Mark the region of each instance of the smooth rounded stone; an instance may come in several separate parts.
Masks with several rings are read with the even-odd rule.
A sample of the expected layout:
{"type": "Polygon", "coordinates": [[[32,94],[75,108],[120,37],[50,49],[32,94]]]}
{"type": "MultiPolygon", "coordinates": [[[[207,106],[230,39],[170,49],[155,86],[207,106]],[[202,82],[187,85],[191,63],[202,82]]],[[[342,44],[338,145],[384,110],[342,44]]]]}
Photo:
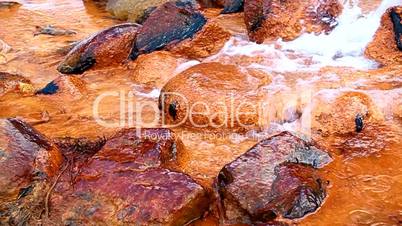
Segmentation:
{"type": "Polygon", "coordinates": [[[389,8],[384,14],[381,20],[381,24],[374,37],[367,47],[365,51],[365,55],[370,58],[384,65],[402,65],[402,20],[401,22],[402,14],[402,6],[389,8]]]}
{"type": "Polygon", "coordinates": [[[225,29],[217,23],[212,22],[208,22],[193,38],[187,39],[181,42],[169,49],[173,53],[190,58],[196,59],[208,57],[217,53],[223,48],[225,44],[231,37],[231,33],[225,29]]]}
{"type": "Polygon", "coordinates": [[[180,141],[171,130],[167,129],[124,129],[108,140],[96,154],[80,163],[74,162],[81,167],[72,166],[74,178],[67,173],[56,187],[52,202],[53,209],[50,216],[51,221],[63,224],[107,224],[120,225],[124,224],[147,225],[184,225],[202,216],[209,206],[209,200],[206,190],[185,174],[167,169],[176,165],[178,158],[184,147],[180,141]]]}
{"type": "Polygon", "coordinates": [[[168,2],[160,6],[152,12],[139,30],[130,55],[131,59],[136,59],[139,55],[149,53],[163,48],[169,45],[172,45],[188,38],[192,37],[205,25],[206,21],[205,17],[199,12],[191,2],[185,1],[168,2]]]}
{"type": "Polygon", "coordinates": [[[17,75],[4,72],[0,72],[0,96],[1,96],[9,92],[15,91],[18,92],[25,94],[29,94],[33,93],[34,89],[30,80],[20,75],[17,75]]]}
{"type": "Polygon", "coordinates": [[[249,36],[251,40],[260,43],[264,42],[266,40],[274,40],[281,38],[286,41],[292,40],[298,37],[305,32],[318,34],[322,32],[330,32],[337,24],[336,18],[339,16],[342,10],[342,5],[336,0],[311,0],[305,1],[261,0],[250,0],[244,2],[244,11],[245,21],[249,36]]]}
{"type": "Polygon", "coordinates": [[[213,130],[222,130],[227,129],[241,131],[250,128],[254,128],[265,125],[264,115],[260,111],[260,100],[262,100],[262,96],[258,91],[259,87],[265,85],[269,82],[266,76],[258,77],[254,77],[246,71],[242,71],[234,65],[226,65],[218,63],[203,63],[194,66],[184,71],[173,78],[163,87],[159,99],[159,106],[162,111],[162,117],[163,123],[173,126],[184,126],[194,128],[207,128],[213,130]]]}
{"type": "Polygon", "coordinates": [[[148,54],[140,55],[135,62],[136,64],[133,71],[132,78],[136,83],[144,84],[154,86],[158,88],[162,88],[175,74],[176,69],[179,65],[180,60],[167,51],[158,51],[148,54]]]}
{"type": "Polygon", "coordinates": [[[217,178],[215,185],[219,194],[219,205],[221,216],[227,224],[262,222],[273,220],[277,217],[281,217],[293,219],[302,217],[307,214],[315,211],[322,203],[326,195],[325,187],[327,183],[316,173],[316,168],[320,168],[332,161],[331,157],[325,152],[317,148],[310,143],[303,140],[295,136],[288,132],[283,132],[260,142],[245,153],[232,162],[224,166],[217,178]]]}
{"type": "Polygon", "coordinates": [[[169,1],[170,0],[109,0],[107,4],[107,10],[113,15],[119,19],[132,21],[133,22],[138,22],[142,20],[142,19],[149,9],[155,8],[169,1]]]}
{"type": "Polygon", "coordinates": [[[58,148],[44,136],[26,123],[20,120],[12,118],[13,119],[0,119],[0,126],[0,202],[11,201],[15,201],[21,194],[25,190],[33,188],[34,182],[36,177],[45,178],[51,178],[57,173],[62,163],[62,155],[58,148]]]}
{"type": "Polygon", "coordinates": [[[37,91],[36,90],[36,94],[47,95],[52,95],[56,94],[61,95],[67,95],[73,97],[75,98],[73,99],[78,99],[84,95],[85,95],[87,91],[85,82],[79,78],[75,76],[69,75],[71,76],[64,76],[62,75],[57,78],[49,83],[43,88],[37,91]]]}
{"type": "Polygon", "coordinates": [[[77,44],[67,55],[60,64],[57,69],[60,72],[66,74],[80,74],[91,68],[95,68],[97,69],[121,64],[128,59],[133,43],[137,34],[138,24],[126,23],[117,25],[116,25],[96,33],[77,44]]]}
{"type": "Polygon", "coordinates": [[[368,125],[372,125],[383,122],[383,116],[381,112],[373,101],[370,96],[362,92],[356,91],[330,91],[326,92],[322,92],[315,96],[310,104],[301,117],[303,126],[307,131],[305,132],[324,137],[332,135],[352,135],[365,130],[367,128],[374,128],[368,125]]]}

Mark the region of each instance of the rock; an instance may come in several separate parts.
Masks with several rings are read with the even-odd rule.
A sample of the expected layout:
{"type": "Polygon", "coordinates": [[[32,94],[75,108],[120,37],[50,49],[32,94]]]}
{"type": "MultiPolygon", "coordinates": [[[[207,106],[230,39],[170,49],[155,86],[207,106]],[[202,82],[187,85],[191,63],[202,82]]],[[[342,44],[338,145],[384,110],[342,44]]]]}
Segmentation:
{"type": "Polygon", "coordinates": [[[18,7],[21,6],[21,3],[14,1],[1,1],[0,4],[0,10],[3,9],[9,9],[14,7],[18,7]]]}
{"type": "Polygon", "coordinates": [[[148,54],[140,55],[136,61],[136,65],[133,72],[133,80],[138,83],[143,84],[151,85],[156,87],[161,88],[175,75],[175,70],[179,64],[179,60],[170,53],[165,51],[158,51],[148,54]]]}
{"type": "Polygon", "coordinates": [[[87,92],[85,82],[79,78],[74,76],[59,76],[59,77],[49,83],[43,88],[37,91],[36,90],[36,94],[49,95],[57,94],[71,96],[77,99],[81,97],[87,92]]]}
{"type": "Polygon", "coordinates": [[[291,219],[303,217],[305,214],[313,212],[320,207],[326,195],[326,183],[318,174],[315,169],[323,166],[331,161],[331,157],[325,152],[318,149],[311,144],[287,132],[283,132],[260,142],[255,146],[232,162],[224,166],[220,172],[216,182],[216,187],[219,193],[221,216],[227,224],[237,224],[244,223],[249,224],[253,222],[265,222],[273,220],[278,216],[291,219]]]}
{"type": "MultiPolygon", "coordinates": [[[[8,211],[14,211],[15,206],[19,206],[20,199],[30,194],[34,190],[36,185],[43,187],[36,183],[42,182],[55,176],[59,169],[62,163],[62,155],[58,148],[44,136],[26,123],[20,120],[12,118],[13,119],[0,119],[0,169],[2,173],[0,175],[0,208],[6,216],[8,211]]],[[[17,215],[22,209],[13,213],[17,215]]],[[[44,200],[36,200],[36,202],[40,202],[44,200]]],[[[8,216],[12,218],[17,216],[8,216]]]]}
{"type": "Polygon", "coordinates": [[[74,31],[61,28],[50,25],[47,25],[43,27],[39,26],[36,26],[36,33],[34,33],[34,36],[41,35],[61,36],[67,36],[76,34],[77,32],[74,31]]]}
{"type": "Polygon", "coordinates": [[[129,23],[125,23],[110,27],[93,35],[82,41],[73,48],[57,68],[58,71],[65,74],[79,74],[91,68],[102,68],[110,66],[122,64],[126,60],[127,60],[137,33],[138,25],[129,23]]]}
{"type": "Polygon", "coordinates": [[[9,92],[16,91],[25,94],[29,94],[33,93],[34,88],[33,87],[30,80],[22,76],[18,75],[11,74],[4,72],[0,72],[0,96],[1,96],[9,92]]]}
{"type": "Polygon", "coordinates": [[[107,10],[113,15],[119,19],[132,21],[133,22],[137,22],[141,21],[144,16],[150,9],[154,9],[159,6],[169,1],[170,0],[109,0],[107,4],[107,10]]]}
{"type": "Polygon", "coordinates": [[[240,12],[243,8],[244,1],[242,0],[213,0],[211,1],[218,5],[224,8],[221,13],[225,14],[230,13],[240,12]]]}
{"type": "Polygon", "coordinates": [[[205,190],[188,176],[182,173],[173,171],[167,168],[176,165],[183,148],[182,144],[169,129],[124,129],[107,141],[99,151],[73,172],[73,177],[65,176],[63,181],[55,189],[55,194],[52,199],[53,210],[50,216],[52,221],[64,224],[111,224],[120,225],[124,224],[147,225],[183,225],[202,216],[209,206],[209,200],[205,190]]]}
{"type": "Polygon", "coordinates": [[[264,121],[259,111],[259,100],[258,88],[268,82],[266,77],[255,77],[243,72],[234,65],[225,65],[218,63],[203,63],[194,66],[184,71],[170,80],[163,88],[159,100],[160,107],[162,110],[162,118],[163,122],[172,126],[179,126],[181,125],[194,128],[204,128],[222,130],[222,129],[243,130],[250,127],[254,128],[262,125],[264,121]]]}
{"type": "Polygon", "coordinates": [[[329,32],[337,25],[336,17],[339,16],[342,10],[342,5],[336,0],[310,0],[306,1],[272,0],[248,0],[250,1],[245,1],[244,8],[245,21],[250,39],[258,43],[262,43],[265,40],[274,40],[281,38],[286,41],[292,40],[298,37],[304,32],[313,33],[329,32]]]}
{"type": "Polygon", "coordinates": [[[352,135],[362,131],[369,125],[379,123],[383,121],[383,116],[370,97],[366,93],[355,91],[339,91],[341,92],[329,93],[324,92],[314,97],[309,107],[303,114],[302,119],[302,123],[307,124],[306,127],[311,126],[311,132],[315,135],[319,135],[324,137],[332,135],[342,136],[345,135],[352,135]]]}
{"type": "Polygon", "coordinates": [[[212,22],[206,24],[194,37],[183,41],[174,46],[170,50],[171,52],[190,58],[196,58],[194,59],[204,58],[208,57],[217,53],[223,48],[225,44],[231,37],[231,33],[216,23],[212,22]]]}
{"type": "Polygon", "coordinates": [[[402,6],[399,6],[388,9],[381,19],[381,24],[374,37],[367,47],[364,54],[370,58],[375,60],[383,65],[398,65],[402,64],[402,46],[401,42],[402,34],[402,26],[401,22],[402,12],[402,6]]]}
{"type": "Polygon", "coordinates": [[[156,50],[159,50],[167,46],[181,41],[191,37],[203,27],[206,22],[206,20],[202,14],[197,10],[195,8],[191,2],[177,1],[175,2],[168,2],[160,6],[150,14],[149,18],[144,22],[142,27],[139,29],[137,37],[130,55],[131,59],[136,59],[140,54],[149,53],[156,50]]]}

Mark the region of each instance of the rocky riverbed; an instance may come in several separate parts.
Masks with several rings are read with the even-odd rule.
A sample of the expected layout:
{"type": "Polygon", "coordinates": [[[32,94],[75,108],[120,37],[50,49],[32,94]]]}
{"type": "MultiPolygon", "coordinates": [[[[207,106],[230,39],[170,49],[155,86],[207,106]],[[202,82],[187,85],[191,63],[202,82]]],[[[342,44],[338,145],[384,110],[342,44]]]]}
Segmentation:
{"type": "Polygon", "coordinates": [[[23,1],[0,1],[0,191],[0,224],[5,225],[327,225],[398,225],[402,223],[402,38],[402,2],[398,0],[346,1],[204,0],[153,1],[129,0],[77,0],[23,1]]]}

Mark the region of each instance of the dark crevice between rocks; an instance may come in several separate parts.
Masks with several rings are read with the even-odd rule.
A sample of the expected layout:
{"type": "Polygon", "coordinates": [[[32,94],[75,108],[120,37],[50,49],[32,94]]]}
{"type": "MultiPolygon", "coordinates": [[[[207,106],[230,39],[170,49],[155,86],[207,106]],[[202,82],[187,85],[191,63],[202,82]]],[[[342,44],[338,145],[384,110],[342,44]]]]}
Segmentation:
{"type": "Polygon", "coordinates": [[[401,41],[402,35],[402,29],[401,18],[399,14],[397,13],[395,8],[391,10],[390,15],[393,24],[395,39],[397,47],[401,52],[402,50],[402,39],[401,41]]]}

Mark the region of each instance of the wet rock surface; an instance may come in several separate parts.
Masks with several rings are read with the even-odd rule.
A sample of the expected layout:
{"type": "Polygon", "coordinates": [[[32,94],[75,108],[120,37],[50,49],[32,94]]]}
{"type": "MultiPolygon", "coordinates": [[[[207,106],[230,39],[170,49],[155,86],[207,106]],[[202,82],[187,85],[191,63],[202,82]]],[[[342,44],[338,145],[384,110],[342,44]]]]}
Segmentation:
{"type": "Polygon", "coordinates": [[[274,219],[279,216],[291,219],[300,218],[307,214],[315,211],[322,203],[326,195],[326,188],[327,183],[324,179],[320,177],[316,169],[323,166],[331,161],[331,157],[325,152],[318,149],[311,144],[287,132],[283,132],[262,141],[232,162],[228,164],[221,170],[217,179],[216,184],[220,199],[220,214],[226,223],[230,224],[260,222],[267,222],[274,219]]]}
{"type": "Polygon", "coordinates": [[[154,86],[158,88],[162,88],[175,74],[176,69],[179,64],[179,60],[175,56],[170,53],[166,51],[158,51],[148,54],[140,55],[135,62],[136,65],[132,74],[132,79],[137,83],[149,85],[154,86]]]}
{"type": "Polygon", "coordinates": [[[226,42],[230,39],[231,35],[229,32],[217,23],[212,22],[208,22],[194,37],[183,41],[178,44],[169,50],[172,52],[190,58],[204,58],[215,54],[219,52],[224,46],[226,42]]]}
{"type": "Polygon", "coordinates": [[[383,117],[376,105],[371,98],[371,97],[364,93],[357,91],[340,91],[342,92],[327,93],[323,92],[321,95],[317,95],[313,100],[310,107],[311,111],[306,111],[303,117],[306,121],[309,121],[311,116],[311,128],[313,132],[321,135],[321,136],[354,134],[360,132],[365,129],[368,125],[372,125],[383,121],[383,117]]]}
{"type": "Polygon", "coordinates": [[[15,200],[18,196],[20,189],[29,186],[35,174],[43,174],[50,177],[55,175],[61,165],[62,159],[61,154],[57,147],[48,140],[48,139],[26,123],[17,119],[1,119],[1,134],[0,138],[1,156],[0,167],[2,172],[0,181],[1,185],[1,200],[15,200]]]}
{"type": "Polygon", "coordinates": [[[330,32],[336,24],[336,17],[339,16],[342,10],[342,5],[336,0],[326,0],[324,1],[312,0],[300,2],[298,1],[284,1],[276,0],[272,1],[266,0],[254,0],[250,1],[245,1],[244,10],[245,21],[250,39],[258,43],[262,43],[265,40],[274,40],[281,38],[286,41],[293,40],[305,32],[312,33],[330,32]]]}
{"type": "Polygon", "coordinates": [[[60,76],[46,85],[46,86],[36,92],[36,94],[45,95],[52,95],[56,94],[69,96],[74,98],[72,99],[77,99],[81,97],[87,93],[85,82],[79,78],[71,75],[72,76],[60,76]]]}
{"type": "Polygon", "coordinates": [[[258,107],[259,100],[258,87],[269,82],[265,77],[255,77],[243,72],[234,65],[226,65],[218,63],[203,63],[194,66],[186,70],[173,78],[163,87],[159,100],[160,107],[162,110],[162,116],[166,123],[174,125],[182,125],[193,128],[207,128],[220,130],[225,129],[241,130],[247,127],[258,127],[260,118],[258,107]],[[231,112],[239,112],[238,117],[231,116],[231,112]]]}
{"type": "Polygon", "coordinates": [[[141,54],[149,53],[156,50],[160,50],[170,44],[176,43],[188,38],[190,38],[203,27],[206,22],[206,20],[202,14],[197,10],[191,2],[179,1],[174,2],[168,2],[160,6],[152,12],[141,28],[139,30],[137,37],[130,55],[131,59],[136,59],[141,54]]]}
{"type": "Polygon", "coordinates": [[[104,224],[127,224],[148,225],[152,224],[169,225],[182,225],[200,217],[207,210],[209,203],[206,191],[188,176],[182,173],[173,171],[167,168],[175,166],[183,148],[181,141],[176,138],[172,131],[165,129],[143,129],[137,132],[134,128],[120,131],[103,145],[98,143],[90,143],[89,148],[102,146],[100,150],[77,168],[77,161],[72,168],[72,177],[65,175],[55,189],[55,193],[51,200],[54,207],[51,213],[51,218],[65,224],[85,223],[104,224]]]}
{"type": "Polygon", "coordinates": [[[57,68],[59,72],[66,74],[79,74],[91,68],[101,68],[121,64],[126,60],[127,60],[137,33],[138,25],[129,23],[114,26],[101,31],[82,41],[71,50],[57,68]]]}
{"type": "Polygon", "coordinates": [[[49,184],[52,179],[57,173],[63,161],[61,153],[56,145],[29,125],[22,120],[14,119],[0,119],[0,168],[1,172],[0,177],[0,224],[5,225],[32,224],[36,224],[36,220],[40,219],[40,214],[46,209],[46,193],[50,186],[49,184]]]}
{"type": "Polygon", "coordinates": [[[147,13],[150,9],[154,9],[159,6],[169,1],[167,0],[109,0],[107,4],[107,9],[111,14],[120,19],[125,20],[129,19],[127,20],[134,22],[140,22],[142,19],[147,13]]]}
{"type": "Polygon", "coordinates": [[[15,91],[23,93],[30,93],[33,91],[33,87],[30,80],[22,76],[8,73],[4,72],[0,72],[0,96],[4,95],[6,93],[10,92],[15,91]]]}
{"type": "Polygon", "coordinates": [[[402,12],[402,5],[397,7],[393,7],[387,10],[382,17],[380,26],[371,42],[367,47],[364,54],[370,58],[375,60],[383,65],[397,65],[402,63],[402,26],[401,22],[402,12]]]}

